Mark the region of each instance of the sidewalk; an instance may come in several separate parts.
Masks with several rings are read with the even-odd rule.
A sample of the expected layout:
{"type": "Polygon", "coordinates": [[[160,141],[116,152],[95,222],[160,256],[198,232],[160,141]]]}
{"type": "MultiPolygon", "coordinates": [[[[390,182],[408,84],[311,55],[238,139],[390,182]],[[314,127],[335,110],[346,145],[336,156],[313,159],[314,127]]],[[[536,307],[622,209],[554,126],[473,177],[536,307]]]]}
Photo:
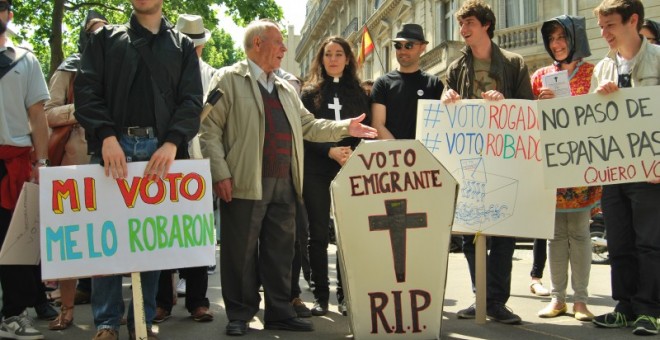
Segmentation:
{"type": "MultiPolygon", "coordinates": [[[[529,273],[532,261],[532,252],[528,249],[517,249],[514,255],[513,275],[511,295],[508,306],[523,319],[523,324],[512,326],[489,321],[484,325],[476,325],[474,320],[457,320],[456,313],[473,302],[467,265],[462,254],[449,254],[448,273],[441,335],[442,339],[532,339],[537,340],[552,339],[640,339],[631,333],[632,329],[604,329],[596,328],[590,323],[582,323],[569,316],[564,316],[551,319],[542,319],[536,316],[537,311],[543,308],[550,299],[532,296],[529,291],[529,273]]],[[[211,309],[215,315],[215,321],[208,323],[196,323],[189,317],[181,298],[173,310],[171,318],[157,326],[161,340],[177,340],[230,338],[223,333],[227,322],[221,296],[219,274],[217,270],[209,279],[208,295],[211,302],[211,309]]],[[[350,338],[349,324],[348,319],[337,312],[336,301],[331,291],[330,312],[326,317],[312,317],[316,330],[312,333],[300,333],[263,330],[263,309],[250,325],[251,329],[243,339],[313,339],[317,340],[350,338]]],[[[34,321],[47,339],[90,340],[95,334],[90,305],[76,305],[74,326],[64,331],[48,331],[46,321],[34,321]]],[[[593,265],[591,270],[589,307],[595,315],[610,312],[613,308],[614,302],[610,297],[610,268],[606,265],[593,265]]],[[[311,307],[313,299],[305,281],[300,280],[303,291],[303,300],[311,307]]],[[[335,289],[334,282],[334,247],[330,247],[331,282],[331,289],[335,289]]],[[[125,297],[130,296],[129,280],[125,279],[125,297]]],[[[120,332],[120,339],[127,339],[127,330],[123,327],[120,332]]],[[[549,274],[546,266],[545,283],[549,287],[549,274]]],[[[34,309],[29,309],[30,315],[35,316],[34,309]]],[[[573,305],[569,303],[569,312],[573,305]]]]}

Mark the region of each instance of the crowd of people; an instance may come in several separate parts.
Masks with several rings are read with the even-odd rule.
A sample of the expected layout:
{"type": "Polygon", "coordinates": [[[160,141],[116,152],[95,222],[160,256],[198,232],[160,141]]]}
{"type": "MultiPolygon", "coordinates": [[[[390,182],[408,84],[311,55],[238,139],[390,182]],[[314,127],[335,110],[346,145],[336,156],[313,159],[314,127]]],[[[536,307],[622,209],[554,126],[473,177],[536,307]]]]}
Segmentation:
{"type": "MultiPolygon", "coordinates": [[[[127,162],[145,161],[145,178],[165,177],[175,159],[209,158],[213,189],[220,202],[221,236],[220,277],[227,318],[226,335],[245,336],[264,296],[264,329],[313,332],[311,317],[328,314],[330,295],[328,254],[330,217],[330,183],[362,139],[415,139],[418,99],[438,99],[452,104],[464,99],[502,100],[507,99],[548,100],[557,95],[541,81],[544,75],[566,70],[572,96],[596,93],[607,96],[621,88],[660,85],[660,48],[658,44],[658,23],[644,18],[644,7],[640,0],[604,0],[593,10],[601,33],[611,51],[595,65],[585,61],[590,55],[584,17],[563,15],[544,21],[541,30],[544,45],[553,63],[530,74],[522,56],[499,47],[493,40],[496,18],[492,8],[482,0],[465,0],[455,14],[465,46],[446,71],[446,81],[421,69],[419,60],[429,44],[420,25],[405,23],[392,41],[399,67],[373,81],[359,79],[357,61],[349,42],[337,35],[322,39],[307,76],[303,81],[279,67],[287,49],[278,23],[267,19],[255,20],[246,27],[243,44],[247,59],[217,70],[201,60],[202,49],[210,36],[198,15],[182,14],[175,27],[162,15],[163,0],[132,0],[133,11],[127,24],[110,25],[103,15],[90,10],[81,30],[78,53],[67,58],[51,77],[49,88],[35,55],[11,43],[6,34],[7,24],[13,17],[12,0],[0,0],[0,179],[0,241],[4,240],[23,182],[39,180],[39,168],[51,165],[102,164],[106,176],[116,179],[127,177],[127,162]],[[68,128],[66,146],[56,159],[49,149],[49,130],[68,128]],[[300,298],[299,275],[302,266],[315,298],[310,310],[300,298]],[[204,95],[218,89],[223,93],[206,118],[200,119],[204,95]]],[[[608,328],[633,327],[633,335],[658,335],[660,311],[660,177],[649,182],[557,189],[554,238],[547,243],[551,288],[545,288],[541,281],[546,254],[544,242],[535,243],[535,261],[530,289],[533,294],[552,295],[550,303],[537,314],[548,319],[566,314],[569,263],[574,318],[608,328]],[[590,210],[600,202],[605,218],[612,271],[612,298],[618,302],[613,312],[595,317],[587,308],[591,252],[589,226],[590,210]]],[[[1,265],[0,278],[3,293],[0,337],[19,339],[44,339],[26,312],[33,307],[40,318],[51,320],[49,330],[64,330],[72,325],[78,294],[90,296],[97,340],[118,340],[121,324],[126,324],[130,340],[136,338],[132,303],[125,318],[121,275],[59,281],[59,314],[49,303],[38,266],[1,265]]],[[[489,236],[487,264],[487,317],[500,323],[517,325],[522,319],[506,306],[511,293],[511,275],[515,238],[489,236]]],[[[176,301],[172,270],[141,272],[143,302],[148,339],[158,339],[151,325],[167,320],[176,301]]],[[[179,268],[179,276],[185,279],[186,308],[196,322],[213,321],[206,292],[212,267],[179,268]]],[[[462,243],[474,290],[475,284],[475,235],[465,235],[462,243]]],[[[341,284],[341,271],[337,265],[337,301],[342,315],[350,312],[341,284]]],[[[475,304],[457,312],[459,319],[475,319],[475,304]]]]}

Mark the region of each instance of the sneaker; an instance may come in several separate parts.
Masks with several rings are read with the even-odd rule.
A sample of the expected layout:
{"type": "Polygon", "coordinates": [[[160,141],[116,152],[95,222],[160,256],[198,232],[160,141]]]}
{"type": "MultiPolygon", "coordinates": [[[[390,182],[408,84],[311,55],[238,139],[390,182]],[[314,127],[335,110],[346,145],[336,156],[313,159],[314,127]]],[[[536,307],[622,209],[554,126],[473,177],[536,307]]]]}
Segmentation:
{"type": "Polygon", "coordinates": [[[55,319],[59,314],[48,302],[42,304],[34,306],[35,312],[37,313],[37,317],[41,320],[46,320],[51,321],[55,319]]]}
{"type": "Polygon", "coordinates": [[[215,273],[216,269],[216,265],[211,265],[213,266],[208,266],[207,270],[207,274],[209,275],[213,275],[215,273]]]}
{"type": "Polygon", "coordinates": [[[538,296],[550,296],[551,292],[548,288],[544,287],[541,281],[539,280],[537,281],[532,281],[530,284],[529,289],[530,287],[530,292],[538,296]]]}
{"type": "Polygon", "coordinates": [[[627,317],[622,313],[616,311],[609,313],[605,314],[595,317],[592,321],[596,326],[607,328],[624,328],[628,326],[629,321],[627,317]]]}
{"type": "Polygon", "coordinates": [[[513,313],[511,309],[506,306],[507,305],[497,303],[491,306],[487,307],[487,314],[488,318],[494,321],[499,322],[505,324],[517,324],[521,322],[521,318],[517,315],[513,313]]]}
{"type": "Polygon", "coordinates": [[[20,315],[7,318],[3,318],[0,327],[0,337],[5,338],[30,340],[35,339],[35,340],[44,339],[44,336],[34,327],[32,319],[28,315],[25,309],[20,315]]]}
{"type": "Polygon", "coordinates": [[[326,301],[316,300],[311,310],[311,314],[315,316],[323,316],[327,314],[328,312],[328,301],[326,301]]]}
{"type": "Polygon", "coordinates": [[[476,311],[475,304],[473,304],[467,308],[461,310],[457,312],[457,317],[460,319],[474,319],[476,314],[476,311]]]}
{"type": "Polygon", "coordinates": [[[177,295],[181,297],[186,295],[186,280],[184,279],[179,279],[179,280],[176,287],[176,291],[177,295]]]}
{"type": "Polygon", "coordinates": [[[636,335],[657,335],[660,326],[657,318],[646,315],[640,315],[634,323],[634,329],[632,333],[636,335]]]}
{"type": "Polygon", "coordinates": [[[208,322],[213,321],[214,317],[212,313],[210,312],[208,307],[204,306],[199,306],[191,313],[191,317],[192,315],[194,321],[199,322],[208,322]]]}
{"type": "Polygon", "coordinates": [[[348,314],[348,308],[347,303],[346,301],[342,301],[339,305],[338,307],[338,311],[344,316],[347,316],[348,314]]]}
{"type": "Polygon", "coordinates": [[[110,329],[105,328],[103,329],[98,330],[93,340],[118,340],[118,334],[116,330],[110,329]]]}
{"type": "Polygon", "coordinates": [[[165,321],[171,317],[171,312],[161,307],[157,307],[155,316],[153,320],[153,323],[161,323],[165,321]]]}
{"type": "Polygon", "coordinates": [[[311,311],[304,303],[300,298],[294,298],[291,302],[296,313],[298,318],[308,318],[312,316],[312,312],[311,311]]]}

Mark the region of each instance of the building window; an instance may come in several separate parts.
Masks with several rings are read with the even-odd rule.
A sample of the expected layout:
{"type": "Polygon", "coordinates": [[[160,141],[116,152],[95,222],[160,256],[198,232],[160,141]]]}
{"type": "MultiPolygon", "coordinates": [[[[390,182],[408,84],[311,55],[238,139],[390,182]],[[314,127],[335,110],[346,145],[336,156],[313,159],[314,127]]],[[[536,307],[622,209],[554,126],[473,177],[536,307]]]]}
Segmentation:
{"type": "Polygon", "coordinates": [[[375,0],[374,3],[374,9],[378,9],[386,0],[375,0]]]}
{"type": "Polygon", "coordinates": [[[537,21],[537,0],[509,0],[505,2],[505,19],[506,27],[511,27],[533,23],[537,21]]]}
{"type": "Polygon", "coordinates": [[[444,21],[444,27],[443,41],[454,40],[455,34],[456,22],[455,17],[455,12],[457,8],[457,0],[450,0],[443,3],[444,21]]]}

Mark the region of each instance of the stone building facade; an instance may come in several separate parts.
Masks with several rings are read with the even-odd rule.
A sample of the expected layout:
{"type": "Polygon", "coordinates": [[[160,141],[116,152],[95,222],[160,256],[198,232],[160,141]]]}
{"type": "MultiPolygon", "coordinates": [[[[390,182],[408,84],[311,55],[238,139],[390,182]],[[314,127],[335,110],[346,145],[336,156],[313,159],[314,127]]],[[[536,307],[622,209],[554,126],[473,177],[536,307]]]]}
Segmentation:
{"type": "MultiPolygon", "coordinates": [[[[340,35],[351,42],[356,52],[360,42],[363,28],[366,24],[375,45],[375,52],[368,56],[360,72],[362,79],[374,79],[396,68],[397,64],[391,40],[405,23],[416,23],[423,26],[426,38],[429,42],[426,53],[422,56],[421,65],[423,70],[444,77],[447,66],[458,56],[463,45],[455,15],[456,10],[461,6],[462,0],[308,0],[305,23],[301,31],[300,41],[294,50],[290,50],[300,66],[300,75],[305,76],[320,42],[326,37],[332,35],[340,35]]],[[[589,60],[594,62],[602,58],[607,52],[607,47],[600,34],[596,19],[591,11],[602,0],[487,0],[493,9],[497,18],[494,41],[501,47],[524,56],[531,72],[542,66],[548,65],[551,61],[544,48],[540,30],[543,20],[563,14],[579,15],[586,17],[588,34],[592,55],[589,60]]],[[[646,18],[660,19],[660,0],[645,0],[646,18]]]]}

